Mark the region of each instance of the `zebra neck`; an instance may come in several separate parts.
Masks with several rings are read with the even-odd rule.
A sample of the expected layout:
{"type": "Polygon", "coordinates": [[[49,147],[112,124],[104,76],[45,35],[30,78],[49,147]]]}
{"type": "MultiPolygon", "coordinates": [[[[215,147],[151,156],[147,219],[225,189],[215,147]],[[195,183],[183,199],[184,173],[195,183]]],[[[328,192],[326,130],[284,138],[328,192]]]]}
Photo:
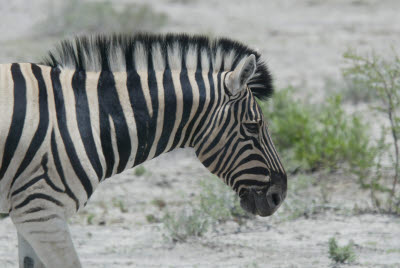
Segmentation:
{"type": "Polygon", "coordinates": [[[128,72],[126,80],[135,122],[135,128],[137,135],[137,148],[135,152],[135,160],[133,166],[137,165],[153,158],[165,152],[168,152],[176,148],[193,147],[202,138],[198,136],[204,133],[206,128],[211,127],[206,123],[210,118],[212,112],[216,105],[217,101],[221,95],[215,85],[220,81],[221,76],[211,72],[196,72],[164,70],[160,72],[152,72],[144,73],[128,72]]]}
{"type": "Polygon", "coordinates": [[[76,103],[72,106],[66,105],[67,121],[76,118],[80,137],[89,160],[99,178],[106,178],[156,157],[164,152],[168,152],[176,148],[189,147],[197,148],[203,141],[215,123],[215,113],[224,101],[221,73],[205,72],[172,71],[168,69],[160,71],[142,72],[133,71],[112,73],[106,71],[99,73],[63,70],[60,75],[54,68],[52,72],[53,81],[58,75],[66,103],[76,103]]]}

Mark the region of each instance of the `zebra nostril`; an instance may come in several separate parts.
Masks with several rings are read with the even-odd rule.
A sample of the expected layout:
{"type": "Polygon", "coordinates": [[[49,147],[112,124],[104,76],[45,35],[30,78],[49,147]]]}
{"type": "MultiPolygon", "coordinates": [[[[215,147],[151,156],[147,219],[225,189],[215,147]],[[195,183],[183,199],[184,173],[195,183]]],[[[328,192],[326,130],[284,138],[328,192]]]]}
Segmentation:
{"type": "Polygon", "coordinates": [[[279,205],[281,201],[280,195],[277,193],[273,193],[272,196],[272,203],[273,203],[275,207],[279,205]]]}
{"type": "Polygon", "coordinates": [[[273,191],[275,192],[270,192],[266,194],[268,204],[270,208],[270,209],[274,209],[278,207],[280,204],[282,200],[281,196],[279,192],[273,191]]]}

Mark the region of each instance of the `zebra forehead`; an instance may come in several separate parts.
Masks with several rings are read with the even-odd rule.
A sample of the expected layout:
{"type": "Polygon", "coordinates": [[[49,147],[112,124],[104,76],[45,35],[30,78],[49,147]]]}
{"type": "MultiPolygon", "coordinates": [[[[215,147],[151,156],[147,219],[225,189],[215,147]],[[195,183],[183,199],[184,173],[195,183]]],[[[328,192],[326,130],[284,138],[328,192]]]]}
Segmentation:
{"type": "Polygon", "coordinates": [[[225,38],[211,38],[200,35],[174,34],[112,34],[110,35],[94,35],[82,36],[69,40],[65,40],[48,53],[41,64],[59,68],[81,70],[96,72],[105,71],[117,72],[134,70],[139,71],[147,71],[152,69],[156,71],[166,68],[179,71],[185,66],[188,71],[217,72],[232,71],[239,63],[253,53],[256,57],[257,67],[254,75],[247,84],[257,98],[265,99],[273,94],[272,80],[266,65],[257,51],[239,42],[225,38]]]}

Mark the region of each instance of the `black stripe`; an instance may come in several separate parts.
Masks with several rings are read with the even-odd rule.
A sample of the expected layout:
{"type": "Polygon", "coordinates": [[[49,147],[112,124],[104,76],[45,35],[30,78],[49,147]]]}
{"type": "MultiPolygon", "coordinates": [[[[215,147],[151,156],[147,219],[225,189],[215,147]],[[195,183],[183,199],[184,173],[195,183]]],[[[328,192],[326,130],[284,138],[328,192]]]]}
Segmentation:
{"type": "Polygon", "coordinates": [[[25,200],[15,207],[15,209],[18,209],[23,207],[27,205],[32,201],[36,199],[42,199],[47,200],[57,205],[58,206],[63,207],[63,204],[59,201],[48,195],[39,193],[35,193],[28,196],[25,200]]]}
{"type": "MultiPolygon", "coordinates": [[[[210,94],[209,99],[208,105],[206,110],[199,122],[194,132],[190,141],[190,145],[193,146],[198,142],[199,138],[202,138],[202,135],[199,135],[200,130],[204,127],[206,121],[211,112],[215,99],[215,91],[213,77],[213,71],[211,67],[212,66],[210,63],[210,69],[208,73],[209,87],[210,94]],[[195,143],[195,139],[196,135],[198,137],[196,141],[195,143]]],[[[201,86],[205,86],[203,78],[201,74],[199,74],[200,80],[197,79],[197,74],[196,77],[196,82],[201,82],[198,85],[200,89],[201,86]]],[[[213,120],[208,120],[211,121],[213,120]]]]}
{"type": "Polygon", "coordinates": [[[163,128],[161,136],[158,142],[155,156],[157,156],[164,152],[168,143],[170,137],[176,120],[177,101],[170,68],[164,71],[163,77],[164,99],[164,111],[163,128]]]}
{"type": "Polygon", "coordinates": [[[200,140],[204,138],[204,135],[207,131],[212,121],[213,117],[211,115],[206,126],[206,121],[210,113],[214,113],[216,111],[212,111],[214,102],[215,102],[216,96],[216,92],[214,85],[213,74],[211,69],[208,73],[208,78],[210,86],[210,94],[207,109],[200,120],[200,122],[197,126],[196,130],[195,130],[191,140],[190,143],[193,146],[197,144],[200,140]],[[203,130],[201,134],[200,130],[203,130]],[[196,141],[195,137],[197,137],[196,141]]]}
{"type": "MultiPolygon", "coordinates": [[[[182,135],[182,131],[184,127],[188,122],[193,104],[193,89],[190,83],[187,70],[185,68],[181,70],[180,77],[180,81],[183,97],[183,103],[182,118],[179,127],[175,136],[174,142],[171,149],[175,148],[180,140],[182,135]]],[[[190,132],[190,129],[187,129],[185,133],[190,132]]],[[[184,141],[180,146],[185,145],[184,141]]]]}
{"type": "MultiPolygon", "coordinates": [[[[278,153],[277,153],[270,136],[266,127],[264,130],[265,131],[265,135],[263,135],[264,141],[265,145],[267,146],[267,150],[271,155],[273,159],[272,158],[271,162],[273,161],[278,169],[280,169],[281,164],[278,153]],[[265,141],[266,139],[267,141],[266,143],[265,141]]],[[[285,171],[283,170],[279,170],[283,173],[285,173],[285,171]]]]}
{"type": "Polygon", "coordinates": [[[57,146],[55,138],[54,130],[53,129],[51,136],[51,149],[54,162],[57,172],[65,188],[65,193],[72,199],[73,199],[76,205],[76,210],[78,210],[79,206],[79,201],[71,190],[66,181],[59,156],[57,148],[57,146]]]}
{"type": "Polygon", "coordinates": [[[16,190],[12,192],[11,196],[14,196],[26,190],[41,180],[44,179],[46,182],[54,191],[59,192],[64,192],[64,191],[55,185],[49,178],[47,174],[47,170],[46,169],[46,173],[42,175],[35,177],[31,180],[16,190]]]}
{"type": "Polygon", "coordinates": [[[148,142],[153,142],[154,138],[154,133],[152,137],[150,131],[150,120],[151,120],[148,109],[147,109],[145,97],[142,90],[140,77],[136,71],[129,71],[127,74],[127,86],[129,97],[135,120],[137,133],[138,142],[138,146],[135,157],[135,166],[145,161],[148,155],[149,150],[148,147],[148,142]]]}
{"type": "Polygon", "coordinates": [[[53,88],[57,118],[60,133],[64,143],[65,149],[69,158],[71,165],[82,184],[86,192],[88,199],[93,192],[93,188],[87,174],[86,173],[81,164],[80,160],[77,155],[75,148],[68,130],[64,100],[60,78],[60,70],[57,68],[53,68],[51,71],[51,77],[53,88]]]}
{"type": "Polygon", "coordinates": [[[24,158],[19,167],[11,183],[10,188],[11,189],[17,179],[28,166],[31,162],[42,144],[46,135],[48,129],[49,123],[48,99],[47,90],[40,66],[33,64],[31,66],[32,72],[36,79],[38,84],[39,96],[38,103],[39,101],[39,123],[35,133],[32,139],[28,149],[25,154],[24,158]]]}
{"type": "Polygon", "coordinates": [[[236,151],[239,145],[239,142],[237,141],[232,145],[231,154],[230,152],[230,157],[226,157],[225,161],[222,163],[217,165],[220,166],[219,172],[220,172],[224,170],[226,171],[223,173],[222,173],[221,177],[225,178],[227,172],[230,172],[226,168],[229,162],[230,164],[231,162],[231,167],[233,162],[234,161],[233,156],[237,155],[236,151]]]}
{"type": "MultiPolygon", "coordinates": [[[[205,167],[209,167],[217,158],[219,154],[220,156],[218,160],[218,164],[214,167],[217,169],[221,168],[220,163],[226,155],[227,150],[230,148],[233,140],[236,136],[235,132],[225,143],[223,147],[222,147],[216,152],[208,158],[202,162],[205,167]]],[[[211,171],[214,175],[215,173],[215,169],[212,171],[211,171]]]]}
{"type": "Polygon", "coordinates": [[[92,131],[92,126],[90,118],[90,113],[85,84],[86,80],[86,75],[85,71],[76,71],[72,78],[72,86],[75,98],[76,116],[78,127],[82,140],[86,153],[91,164],[97,175],[100,181],[103,177],[103,170],[98,153],[96,148],[92,131]]]}
{"type": "Polygon", "coordinates": [[[115,162],[115,158],[112,144],[110,118],[113,120],[119,157],[119,161],[117,169],[117,173],[121,172],[126,168],[131,152],[131,143],[128,128],[116,88],[113,73],[108,71],[102,71],[99,78],[98,85],[99,112],[101,145],[106,162],[106,172],[105,177],[107,178],[111,176],[115,162]]]}
{"type": "MultiPolygon", "coordinates": [[[[250,144],[246,144],[241,147],[237,153],[233,154],[233,157],[231,155],[232,160],[228,167],[223,175],[224,178],[227,177],[229,178],[231,173],[233,172],[233,166],[238,159],[238,158],[242,156],[245,151],[249,150],[253,150],[253,146],[250,144]]],[[[238,143],[239,145],[239,142],[238,143]]]]}
{"type": "Polygon", "coordinates": [[[254,145],[261,153],[264,156],[267,166],[272,169],[273,167],[274,157],[272,154],[272,158],[268,155],[270,155],[262,144],[255,140],[254,145]]]}
{"type": "MultiPolygon", "coordinates": [[[[269,172],[266,168],[260,167],[252,167],[254,168],[242,169],[231,177],[228,185],[234,186],[233,189],[237,189],[237,185],[236,180],[237,178],[243,175],[260,175],[260,177],[264,177],[268,175],[270,173],[269,172]]],[[[266,183],[267,182],[262,182],[255,180],[247,180],[255,183],[251,184],[254,185],[259,185],[259,183],[263,183],[264,186],[266,183]]]]}
{"type": "Polygon", "coordinates": [[[60,216],[56,214],[52,214],[47,216],[31,219],[29,219],[21,222],[21,223],[38,222],[43,222],[48,221],[55,218],[60,218],[60,216]]]}
{"type": "Polygon", "coordinates": [[[228,133],[229,133],[233,132],[236,128],[240,127],[238,117],[239,112],[239,108],[240,102],[235,102],[235,103],[231,105],[234,107],[231,107],[231,116],[233,117],[234,121],[234,122],[231,127],[228,131],[228,133]]]}
{"type": "Polygon", "coordinates": [[[240,122],[243,122],[244,120],[245,114],[246,116],[246,110],[247,112],[246,107],[246,102],[247,104],[246,100],[243,100],[241,104],[242,104],[242,107],[240,115],[240,122]]]}
{"type": "MultiPolygon", "coordinates": [[[[217,124],[218,118],[223,111],[221,110],[216,109],[211,117],[207,125],[207,126],[199,137],[197,142],[196,143],[198,146],[196,150],[197,153],[199,154],[203,148],[207,143],[211,135],[210,134],[213,130],[217,128],[217,124]],[[211,130],[208,132],[207,134],[207,130],[211,130]],[[200,137],[204,137],[201,140],[200,137]]],[[[214,147],[208,146],[205,150],[206,151],[201,153],[204,155],[214,147]]],[[[224,132],[225,131],[221,129],[220,128],[219,133],[220,134],[224,132]]],[[[215,141],[213,139],[212,143],[215,141]]]]}
{"type": "MultiPolygon", "coordinates": [[[[191,140],[192,141],[196,133],[192,133],[194,125],[197,121],[204,108],[205,103],[206,99],[206,91],[204,81],[202,74],[201,57],[201,52],[202,51],[198,50],[197,71],[196,69],[195,76],[195,81],[197,85],[199,92],[199,98],[198,102],[199,102],[196,112],[193,117],[191,121],[188,125],[182,145],[186,145],[187,142],[190,137],[192,137],[191,140]]],[[[193,146],[190,142],[189,146],[193,146]]]]}
{"type": "Polygon", "coordinates": [[[34,207],[32,208],[31,208],[23,212],[24,214],[28,214],[37,212],[45,210],[45,208],[41,207],[34,207]]]}
{"type": "Polygon", "coordinates": [[[131,104],[135,118],[138,140],[138,146],[135,158],[134,166],[135,166],[147,160],[149,153],[154,142],[157,125],[157,121],[159,105],[158,98],[158,89],[157,82],[151,56],[150,54],[148,57],[148,75],[147,79],[152,108],[153,113],[151,117],[148,109],[147,108],[146,102],[141,85],[140,76],[134,71],[128,72],[127,86],[131,104]]]}
{"type": "MultiPolygon", "coordinates": [[[[264,166],[264,159],[261,155],[257,154],[249,154],[249,155],[242,159],[241,160],[237,165],[236,163],[236,167],[239,167],[244,165],[250,162],[251,161],[256,161],[260,162],[260,165],[264,166]]],[[[263,174],[263,176],[266,176],[270,174],[269,170],[267,173],[263,174]]]]}
{"type": "MultiPolygon", "coordinates": [[[[223,136],[227,131],[227,128],[230,122],[231,118],[231,116],[227,116],[225,119],[225,111],[226,110],[222,109],[220,114],[220,118],[224,118],[225,120],[224,124],[219,130],[218,134],[214,137],[212,141],[209,145],[209,146],[201,153],[205,155],[206,154],[210,151],[219,143],[220,143],[223,136]]],[[[212,128],[217,128],[216,124],[215,123],[217,121],[216,119],[212,128]]],[[[224,142],[223,140],[222,142],[224,142]]]]}
{"type": "MultiPolygon", "coordinates": [[[[215,169],[211,171],[213,174],[220,173],[222,169],[223,171],[224,166],[222,166],[222,161],[226,158],[230,159],[229,158],[231,157],[227,155],[228,150],[233,147],[234,147],[234,149],[236,144],[233,144],[235,137],[236,139],[237,133],[233,133],[229,139],[227,139],[226,144],[224,147],[225,148],[223,152],[222,151],[221,156],[218,161],[216,165],[215,164],[215,169]]],[[[230,154],[231,156],[232,154],[232,150],[230,154]]]]}
{"type": "MultiPolygon", "coordinates": [[[[153,61],[151,53],[150,54],[149,52],[147,61],[148,63],[148,86],[151,99],[153,114],[148,124],[149,130],[149,136],[147,139],[146,146],[146,150],[144,156],[145,156],[144,161],[148,159],[148,155],[154,143],[157,126],[158,114],[159,107],[158,90],[158,85],[156,77],[156,73],[154,68],[153,61]]],[[[168,65],[168,61],[164,61],[167,63],[168,65]]]]}
{"type": "Polygon", "coordinates": [[[11,67],[11,72],[14,84],[14,102],[12,119],[11,124],[7,138],[5,144],[2,163],[0,170],[0,180],[3,178],[6,171],[7,170],[11,160],[13,157],[21,136],[24,124],[26,113],[27,100],[26,97],[26,85],[25,80],[21,71],[19,64],[14,63],[11,67]]]}
{"type": "MultiPolygon", "coordinates": [[[[205,114],[204,114],[202,119],[200,123],[195,132],[197,134],[197,138],[194,144],[198,144],[199,141],[202,140],[202,144],[198,147],[197,152],[200,153],[200,152],[202,148],[201,148],[207,141],[209,137],[210,136],[205,136],[205,135],[210,128],[210,127],[212,123],[215,127],[216,118],[214,118],[217,110],[212,111],[211,111],[214,101],[216,101],[216,109],[220,106],[219,89],[219,84],[216,90],[215,88],[213,78],[213,74],[209,72],[208,77],[210,85],[210,100],[209,105],[205,114]],[[208,122],[205,122],[210,113],[214,114],[209,118],[208,122]],[[200,132],[199,134],[201,128],[202,130],[201,134],[200,132]]],[[[221,73],[217,73],[217,81],[218,85],[220,81],[221,73]]]]}

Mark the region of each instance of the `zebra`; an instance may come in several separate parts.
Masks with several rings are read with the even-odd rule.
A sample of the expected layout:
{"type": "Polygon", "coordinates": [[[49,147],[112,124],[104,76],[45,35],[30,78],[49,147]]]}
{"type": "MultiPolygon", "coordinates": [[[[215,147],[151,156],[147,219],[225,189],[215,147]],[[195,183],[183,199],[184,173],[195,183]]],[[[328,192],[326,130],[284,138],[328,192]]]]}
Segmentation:
{"type": "Polygon", "coordinates": [[[66,220],[84,206],[100,182],[119,173],[176,148],[192,147],[202,164],[212,173],[220,178],[238,194],[242,208],[256,215],[269,216],[279,208],[286,196],[287,175],[270,137],[267,125],[257,101],[269,98],[273,94],[272,78],[266,65],[257,51],[239,42],[226,38],[210,38],[199,35],[175,34],[108,34],[81,36],[63,41],[48,53],[41,63],[16,63],[0,65],[0,211],[9,214],[17,230],[20,267],[82,267],[73,244],[66,220]]]}

